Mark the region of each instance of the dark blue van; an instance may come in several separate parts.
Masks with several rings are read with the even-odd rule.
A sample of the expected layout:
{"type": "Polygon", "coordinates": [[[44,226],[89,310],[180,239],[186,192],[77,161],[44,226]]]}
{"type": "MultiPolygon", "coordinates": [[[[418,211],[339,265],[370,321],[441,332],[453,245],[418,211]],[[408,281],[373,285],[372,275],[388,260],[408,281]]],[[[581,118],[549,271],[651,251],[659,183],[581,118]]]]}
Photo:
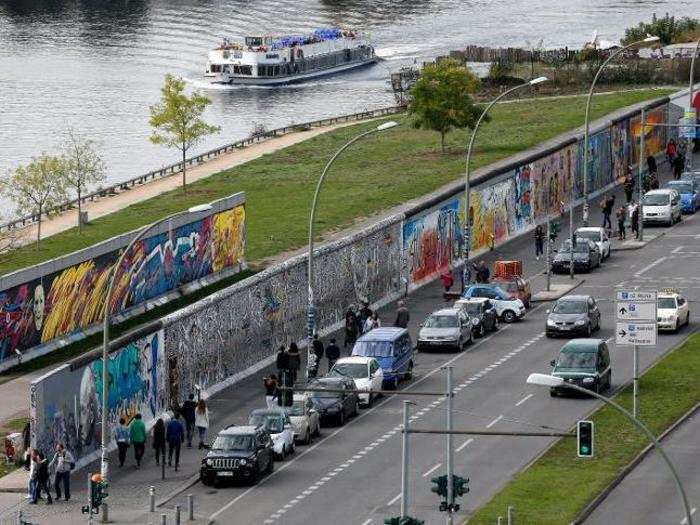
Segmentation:
{"type": "Polygon", "coordinates": [[[399,382],[403,379],[410,379],[414,363],[414,348],[409,333],[405,328],[391,327],[376,328],[361,336],[356,342],[352,351],[353,356],[373,357],[377,360],[383,372],[383,387],[397,388],[399,382]]]}

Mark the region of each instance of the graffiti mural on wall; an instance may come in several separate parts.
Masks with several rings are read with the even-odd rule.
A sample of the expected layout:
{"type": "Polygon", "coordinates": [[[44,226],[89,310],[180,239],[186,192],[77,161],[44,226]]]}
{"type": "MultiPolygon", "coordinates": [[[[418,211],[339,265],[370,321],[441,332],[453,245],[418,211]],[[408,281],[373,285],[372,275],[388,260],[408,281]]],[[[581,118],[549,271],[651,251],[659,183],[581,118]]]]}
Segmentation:
{"type": "MultiPolygon", "coordinates": [[[[80,458],[100,449],[102,382],[102,360],[98,359],[73,370],[67,365],[32,385],[32,399],[33,445],[44,451],[51,451],[59,441],[64,443],[80,458]]],[[[110,428],[114,428],[122,416],[129,422],[137,413],[141,414],[144,421],[148,424],[167,407],[163,341],[163,332],[159,331],[136,341],[111,354],[108,359],[109,386],[108,407],[108,419],[110,428]]]]}
{"type": "Polygon", "coordinates": [[[540,222],[546,218],[547,214],[557,214],[563,203],[566,207],[570,200],[571,187],[575,173],[575,145],[572,145],[529,163],[530,190],[531,194],[531,211],[532,215],[531,224],[540,222]]]}
{"type": "MultiPolygon", "coordinates": [[[[654,126],[651,124],[666,124],[667,106],[663,107],[647,112],[645,116],[645,122],[650,125],[645,126],[645,146],[644,159],[650,155],[656,155],[665,151],[667,134],[665,126],[654,126]]],[[[630,120],[630,128],[632,139],[632,163],[636,165],[639,161],[640,138],[641,126],[641,117],[636,117],[630,120]]]]}
{"type": "Polygon", "coordinates": [[[472,218],[472,242],[471,246],[473,250],[489,247],[492,243],[501,241],[515,232],[515,221],[511,218],[513,214],[510,210],[515,210],[515,182],[512,177],[504,181],[481,188],[477,188],[471,195],[470,204],[470,214],[472,218]]]}
{"type": "MultiPolygon", "coordinates": [[[[611,134],[609,130],[605,129],[589,136],[588,180],[588,192],[589,194],[613,182],[613,167],[611,151],[611,134]]],[[[577,171],[579,175],[575,177],[576,194],[579,198],[583,196],[583,176],[584,140],[578,141],[578,153],[576,161],[577,171]]]]}
{"type": "MultiPolygon", "coordinates": [[[[243,262],[245,245],[245,211],[243,205],[231,209],[146,239],[136,245],[128,256],[117,279],[111,309],[113,313],[122,312],[143,302],[171,291],[182,285],[243,262]]],[[[18,350],[22,351],[85,328],[101,320],[110,271],[119,255],[117,250],[1,292],[0,293],[0,362],[18,350]]]]}
{"type": "Polygon", "coordinates": [[[624,120],[611,125],[611,132],[612,168],[614,178],[619,181],[625,178],[631,163],[630,123],[629,120],[624,120]]]}

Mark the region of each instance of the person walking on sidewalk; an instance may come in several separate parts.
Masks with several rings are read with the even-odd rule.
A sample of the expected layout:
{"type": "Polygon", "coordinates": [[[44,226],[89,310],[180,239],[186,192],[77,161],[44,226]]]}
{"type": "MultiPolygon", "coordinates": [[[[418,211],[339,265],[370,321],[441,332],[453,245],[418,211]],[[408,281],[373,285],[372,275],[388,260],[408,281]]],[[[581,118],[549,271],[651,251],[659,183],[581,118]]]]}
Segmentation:
{"type": "Polygon", "coordinates": [[[277,354],[276,359],[276,365],[278,372],[278,376],[282,376],[282,374],[286,372],[290,368],[289,363],[289,356],[284,346],[281,346],[277,354]]]}
{"type": "Polygon", "coordinates": [[[679,153],[675,158],[672,165],[673,170],[673,174],[674,180],[679,180],[684,170],[685,166],[685,157],[679,153]]]}
{"type": "Polygon", "coordinates": [[[340,356],[340,348],[336,344],[336,340],[331,338],[330,343],[325,350],[326,357],[328,361],[328,369],[330,370],[334,364],[340,356]]]}
{"type": "Polygon", "coordinates": [[[372,315],[372,310],[369,306],[369,301],[362,301],[362,308],[360,309],[359,322],[360,332],[364,333],[365,326],[366,322],[372,315]]]}
{"type": "Polygon", "coordinates": [[[629,205],[632,199],[633,192],[634,188],[634,179],[631,172],[631,167],[629,167],[628,172],[623,183],[623,187],[626,199],[626,203],[629,205]]]}
{"type": "Polygon", "coordinates": [[[324,356],[324,346],[321,340],[319,339],[318,334],[314,333],[313,340],[313,352],[315,357],[314,376],[315,378],[318,374],[320,367],[321,362],[324,356]]]}
{"type": "Polygon", "coordinates": [[[265,389],[266,395],[266,405],[268,409],[273,408],[279,393],[278,390],[278,379],[275,374],[271,374],[267,377],[264,377],[263,381],[263,385],[265,389]]]}
{"type": "Polygon", "coordinates": [[[187,400],[183,403],[182,410],[182,414],[185,424],[187,445],[187,449],[192,447],[192,441],[195,423],[195,411],[197,403],[194,400],[194,394],[190,394],[187,400]]]}
{"type": "Polygon", "coordinates": [[[55,467],[55,477],[54,488],[56,496],[56,500],[60,500],[62,495],[61,484],[63,487],[63,492],[66,501],[70,501],[70,477],[72,469],[75,467],[75,460],[73,456],[65,447],[63,443],[58,443],[55,454],[48,467],[55,467]]]}
{"type": "Polygon", "coordinates": [[[166,433],[165,424],[162,418],[159,418],[154,425],[152,432],[152,446],[154,450],[156,464],[160,465],[161,456],[164,463],[165,461],[165,457],[166,441],[165,437],[166,433]]]}
{"type": "Polygon", "coordinates": [[[46,458],[41,452],[37,451],[35,454],[36,468],[36,482],[34,485],[34,489],[32,497],[31,504],[37,504],[38,500],[41,496],[42,491],[46,493],[47,497],[47,504],[51,505],[53,502],[48,484],[49,480],[48,460],[46,458]]]}
{"type": "Polygon", "coordinates": [[[198,431],[199,439],[199,449],[208,448],[206,444],[206,436],[210,423],[209,411],[205,401],[201,398],[197,405],[195,413],[196,422],[195,423],[198,431]]]}
{"type": "Polygon", "coordinates": [[[182,424],[180,421],[180,414],[176,412],[173,417],[168,423],[166,430],[166,439],[168,446],[168,466],[172,467],[173,452],[175,455],[175,471],[178,471],[180,458],[181,446],[185,438],[185,432],[182,424]]]}
{"type": "Polygon", "coordinates": [[[626,210],[625,206],[621,205],[618,209],[616,213],[617,222],[618,226],[618,240],[625,240],[626,238],[625,222],[626,216],[626,210]]]}
{"type": "Polygon", "coordinates": [[[540,256],[544,255],[544,249],[545,233],[542,225],[537,225],[534,233],[536,256],[536,260],[540,261],[539,260],[540,256]]]}
{"type": "Polygon", "coordinates": [[[632,204],[631,221],[631,227],[632,231],[635,235],[635,239],[638,240],[639,238],[639,206],[633,202],[632,204]]]}
{"type": "Polygon", "coordinates": [[[126,423],[125,417],[120,417],[118,426],[114,429],[115,439],[118,449],[119,467],[123,467],[130,442],[130,430],[126,423]]]}
{"type": "Polygon", "coordinates": [[[373,312],[371,316],[366,320],[364,328],[364,334],[372,330],[381,326],[381,322],[378,316],[378,312],[373,312]]]}
{"type": "Polygon", "coordinates": [[[454,278],[453,278],[451,270],[448,268],[442,272],[440,277],[445,293],[449,293],[450,290],[454,283],[454,278]]]}
{"type": "Polygon", "coordinates": [[[292,381],[294,384],[297,380],[298,376],[301,366],[301,358],[299,350],[297,344],[293,341],[289,346],[288,352],[289,364],[289,368],[292,372],[292,381]]]}
{"type": "Polygon", "coordinates": [[[667,143],[666,153],[669,164],[672,165],[677,155],[677,149],[676,144],[674,139],[672,139],[667,143]]]}
{"type": "Polygon", "coordinates": [[[140,468],[141,463],[145,450],[145,444],[147,437],[146,427],[142,419],[142,415],[137,412],[130,426],[130,440],[134,448],[134,456],[137,464],[137,468],[140,468]]]}
{"type": "Polygon", "coordinates": [[[348,348],[348,345],[352,349],[357,339],[359,330],[358,327],[358,320],[354,311],[351,306],[347,311],[345,317],[345,329],[344,348],[348,348]]]}
{"type": "Polygon", "coordinates": [[[396,327],[407,328],[410,318],[410,313],[403,300],[399,300],[398,303],[396,318],[394,325],[396,327]]]}

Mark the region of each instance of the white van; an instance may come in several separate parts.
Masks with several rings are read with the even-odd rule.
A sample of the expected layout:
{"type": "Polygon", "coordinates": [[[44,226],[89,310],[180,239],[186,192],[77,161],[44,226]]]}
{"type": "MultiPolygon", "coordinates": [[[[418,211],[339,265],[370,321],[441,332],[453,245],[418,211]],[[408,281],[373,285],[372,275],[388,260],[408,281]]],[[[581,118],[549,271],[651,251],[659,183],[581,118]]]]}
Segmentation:
{"type": "Polygon", "coordinates": [[[644,223],[662,223],[671,226],[676,222],[681,221],[681,212],[680,195],[676,190],[670,189],[659,189],[647,192],[642,198],[643,208],[643,219],[644,223]]]}

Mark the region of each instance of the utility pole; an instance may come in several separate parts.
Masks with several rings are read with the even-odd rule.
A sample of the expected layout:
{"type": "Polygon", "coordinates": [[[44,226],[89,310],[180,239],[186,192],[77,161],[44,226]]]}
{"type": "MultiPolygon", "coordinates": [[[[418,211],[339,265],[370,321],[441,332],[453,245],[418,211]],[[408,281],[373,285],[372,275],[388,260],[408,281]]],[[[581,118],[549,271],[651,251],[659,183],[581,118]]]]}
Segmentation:
{"type": "Polygon", "coordinates": [[[633,417],[638,419],[639,403],[639,349],[638,345],[634,345],[633,350],[633,417]]]}
{"type": "Polygon", "coordinates": [[[638,173],[639,203],[638,201],[638,223],[639,241],[644,241],[643,208],[642,198],[643,196],[643,168],[645,160],[644,154],[645,146],[645,124],[646,118],[645,109],[641,108],[640,133],[640,145],[638,173]]]}
{"type": "Polygon", "coordinates": [[[546,255],[547,267],[546,274],[547,278],[546,283],[546,290],[550,292],[551,278],[551,225],[550,217],[548,214],[547,219],[546,246],[546,255]]]}
{"type": "Polygon", "coordinates": [[[452,516],[454,501],[454,483],[453,460],[453,436],[452,432],[453,424],[453,416],[452,403],[453,399],[452,384],[452,378],[453,366],[445,366],[446,374],[447,391],[446,410],[446,424],[447,436],[446,443],[447,489],[447,502],[448,504],[446,518],[446,525],[453,525],[453,516],[452,516]]]}

